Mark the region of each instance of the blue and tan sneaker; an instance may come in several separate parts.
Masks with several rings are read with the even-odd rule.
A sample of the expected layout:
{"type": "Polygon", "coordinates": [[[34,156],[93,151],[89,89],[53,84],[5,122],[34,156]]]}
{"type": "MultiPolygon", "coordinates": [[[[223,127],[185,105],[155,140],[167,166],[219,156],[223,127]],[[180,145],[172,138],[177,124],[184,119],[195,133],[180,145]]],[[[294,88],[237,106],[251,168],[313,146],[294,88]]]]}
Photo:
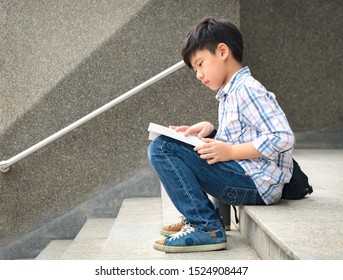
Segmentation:
{"type": "Polygon", "coordinates": [[[153,248],[160,251],[172,253],[194,252],[211,251],[225,249],[227,246],[227,239],[225,231],[223,228],[210,231],[203,231],[196,228],[188,224],[183,226],[182,230],[176,233],[171,235],[164,240],[160,240],[155,242],[153,248]]]}
{"type": "MultiPolygon", "coordinates": [[[[178,222],[173,224],[163,226],[160,231],[160,234],[166,237],[170,236],[172,234],[179,232],[187,222],[186,218],[184,216],[180,216],[181,221],[178,222]]],[[[224,229],[225,227],[225,225],[223,220],[220,216],[220,221],[223,227],[224,229]]]]}
{"type": "Polygon", "coordinates": [[[160,229],[160,234],[166,237],[170,236],[170,235],[178,232],[182,230],[183,227],[186,223],[186,218],[183,216],[181,216],[181,221],[170,225],[167,225],[163,226],[161,230],[160,229]]]}

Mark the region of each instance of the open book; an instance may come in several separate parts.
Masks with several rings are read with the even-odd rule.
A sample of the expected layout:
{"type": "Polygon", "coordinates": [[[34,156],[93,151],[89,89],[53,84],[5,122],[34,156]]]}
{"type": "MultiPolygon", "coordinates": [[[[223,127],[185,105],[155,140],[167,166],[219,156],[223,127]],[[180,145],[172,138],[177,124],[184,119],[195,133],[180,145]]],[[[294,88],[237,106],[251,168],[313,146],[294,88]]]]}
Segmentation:
{"type": "Polygon", "coordinates": [[[164,135],[194,146],[196,146],[206,143],[201,140],[195,136],[190,135],[190,136],[185,137],[183,132],[177,132],[174,130],[170,128],[160,125],[151,122],[148,128],[149,134],[149,140],[153,140],[160,135],[164,135]]]}

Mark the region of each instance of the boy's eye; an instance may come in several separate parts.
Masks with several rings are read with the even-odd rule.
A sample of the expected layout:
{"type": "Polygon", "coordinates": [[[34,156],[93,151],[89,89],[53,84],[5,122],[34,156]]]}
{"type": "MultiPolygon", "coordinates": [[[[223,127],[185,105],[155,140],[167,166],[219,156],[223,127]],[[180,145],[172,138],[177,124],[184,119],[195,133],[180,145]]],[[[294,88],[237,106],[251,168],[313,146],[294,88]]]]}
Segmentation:
{"type": "Polygon", "coordinates": [[[194,71],[197,72],[197,68],[202,66],[203,62],[202,60],[201,62],[200,62],[196,64],[195,65],[193,68],[194,71]]]}

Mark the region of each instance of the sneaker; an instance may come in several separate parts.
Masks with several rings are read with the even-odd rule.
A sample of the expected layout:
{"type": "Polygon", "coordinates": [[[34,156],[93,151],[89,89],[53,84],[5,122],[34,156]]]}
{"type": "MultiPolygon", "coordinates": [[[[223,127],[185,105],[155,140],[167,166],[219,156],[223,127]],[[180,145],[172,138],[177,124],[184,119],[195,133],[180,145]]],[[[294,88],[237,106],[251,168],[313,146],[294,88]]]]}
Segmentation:
{"type": "Polygon", "coordinates": [[[196,228],[188,224],[185,224],[181,231],[171,235],[164,240],[160,240],[155,242],[153,248],[160,251],[172,253],[196,252],[211,251],[225,249],[227,246],[227,239],[226,234],[223,228],[210,231],[203,231],[196,228]]]}
{"type": "Polygon", "coordinates": [[[160,234],[166,237],[171,236],[169,235],[174,234],[180,231],[182,231],[181,230],[185,224],[185,217],[181,216],[181,220],[180,222],[169,225],[163,226],[161,230],[160,229],[160,234]]]}
{"type": "MultiPolygon", "coordinates": [[[[182,227],[186,224],[186,219],[184,216],[180,216],[181,220],[180,222],[169,225],[163,226],[161,230],[160,229],[160,234],[166,237],[170,236],[170,235],[178,232],[181,231],[182,227]]],[[[220,221],[223,227],[224,229],[225,227],[224,220],[221,218],[220,217],[220,221]]]]}

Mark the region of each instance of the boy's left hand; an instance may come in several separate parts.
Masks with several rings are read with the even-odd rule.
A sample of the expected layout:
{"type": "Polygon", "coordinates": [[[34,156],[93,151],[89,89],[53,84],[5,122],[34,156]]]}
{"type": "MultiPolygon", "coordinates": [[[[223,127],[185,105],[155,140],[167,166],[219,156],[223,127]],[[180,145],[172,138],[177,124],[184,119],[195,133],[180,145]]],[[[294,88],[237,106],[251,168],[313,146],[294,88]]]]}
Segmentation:
{"type": "Polygon", "coordinates": [[[202,138],[201,140],[207,143],[194,148],[194,151],[197,151],[200,156],[200,158],[207,160],[208,164],[213,164],[218,162],[229,161],[230,159],[231,149],[231,145],[227,143],[220,141],[208,138],[202,138]]]}

